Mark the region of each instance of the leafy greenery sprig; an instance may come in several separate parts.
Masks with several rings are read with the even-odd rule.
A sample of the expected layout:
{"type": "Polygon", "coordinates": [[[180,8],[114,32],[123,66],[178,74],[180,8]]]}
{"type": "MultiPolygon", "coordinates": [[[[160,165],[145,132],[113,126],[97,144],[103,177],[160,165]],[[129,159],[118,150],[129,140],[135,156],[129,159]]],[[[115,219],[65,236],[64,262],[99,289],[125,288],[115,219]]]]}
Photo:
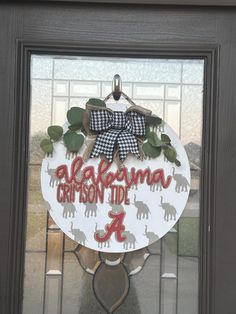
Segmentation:
{"type": "Polygon", "coordinates": [[[48,154],[52,154],[53,150],[53,143],[59,141],[61,138],[63,134],[63,129],[62,127],[57,125],[53,125],[53,126],[48,127],[47,131],[49,138],[46,138],[41,141],[40,146],[44,153],[48,154]]]}
{"type": "MultiPolygon", "coordinates": [[[[85,110],[79,107],[73,107],[67,111],[67,119],[69,124],[68,129],[64,134],[64,130],[61,126],[55,125],[49,126],[47,130],[48,138],[45,138],[41,141],[40,146],[44,153],[48,155],[53,153],[53,144],[62,140],[67,149],[67,151],[72,153],[76,153],[80,150],[84,143],[84,140],[87,134],[83,126],[83,116],[85,110]],[[77,133],[79,130],[79,134],[77,133]]],[[[161,155],[162,150],[166,159],[171,162],[176,164],[177,166],[181,165],[179,160],[177,158],[177,154],[175,148],[171,144],[171,140],[168,135],[162,133],[160,139],[154,129],[162,124],[162,119],[153,115],[146,117],[146,140],[142,147],[144,152],[146,156],[152,158],[156,158],[161,155]]],[[[86,103],[92,104],[93,106],[106,107],[106,103],[100,99],[92,98],[86,103]]]]}
{"type": "MultiPolygon", "coordinates": [[[[67,119],[69,124],[68,129],[65,133],[62,127],[57,125],[53,125],[48,127],[47,132],[49,137],[42,140],[40,146],[44,153],[48,155],[53,153],[53,144],[62,140],[67,148],[68,152],[76,153],[80,150],[83,145],[86,134],[87,135],[85,130],[83,127],[83,116],[85,109],[78,107],[73,107],[67,111],[67,119]],[[76,133],[80,130],[80,134],[76,133]]],[[[105,102],[99,99],[91,98],[87,103],[93,104],[93,105],[102,107],[106,107],[105,102]]]]}
{"type": "Polygon", "coordinates": [[[77,131],[81,131],[82,127],[82,121],[83,113],[84,109],[76,107],[72,107],[67,113],[67,119],[69,123],[68,130],[64,133],[62,126],[55,125],[48,127],[47,131],[49,138],[46,138],[41,141],[40,146],[44,153],[48,155],[53,153],[53,144],[62,140],[62,138],[66,147],[69,152],[74,153],[78,152],[82,146],[84,142],[84,137],[82,134],[78,134],[77,131]]]}
{"type": "Polygon", "coordinates": [[[158,118],[160,117],[150,116],[146,121],[147,125],[146,130],[146,140],[142,147],[145,154],[147,156],[151,158],[156,158],[161,155],[162,150],[165,157],[169,162],[174,163],[179,167],[181,164],[179,160],[177,158],[177,153],[175,149],[171,144],[171,140],[168,135],[163,133],[161,134],[161,138],[159,138],[156,132],[150,129],[152,128],[153,129],[158,127],[158,125],[162,124],[162,119],[158,118]]]}

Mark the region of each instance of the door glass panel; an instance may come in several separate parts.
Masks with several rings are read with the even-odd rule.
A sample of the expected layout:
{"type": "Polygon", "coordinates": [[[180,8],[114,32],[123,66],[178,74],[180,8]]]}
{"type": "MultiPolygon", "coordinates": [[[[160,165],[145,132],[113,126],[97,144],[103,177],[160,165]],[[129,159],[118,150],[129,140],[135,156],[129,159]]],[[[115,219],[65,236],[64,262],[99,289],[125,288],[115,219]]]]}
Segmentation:
{"type": "Polygon", "coordinates": [[[119,314],[133,313],[138,314],[198,314],[199,244],[199,225],[202,125],[204,60],[129,59],[121,58],[67,57],[33,55],[31,61],[31,97],[29,174],[28,179],[27,234],[26,240],[23,314],[52,314],[65,313],[76,314],[113,312],[119,314]],[[49,125],[64,123],[67,110],[73,106],[85,107],[86,101],[91,97],[104,99],[111,91],[111,80],[117,72],[123,80],[122,89],[135,103],[152,110],[153,113],[163,118],[177,133],[185,147],[191,165],[191,190],[187,205],[178,223],[160,240],[141,250],[118,255],[101,253],[82,247],[63,234],[49,215],[40,191],[40,167],[43,156],[38,146],[49,125]],[[106,293],[109,286],[113,288],[112,295],[106,293]]]}

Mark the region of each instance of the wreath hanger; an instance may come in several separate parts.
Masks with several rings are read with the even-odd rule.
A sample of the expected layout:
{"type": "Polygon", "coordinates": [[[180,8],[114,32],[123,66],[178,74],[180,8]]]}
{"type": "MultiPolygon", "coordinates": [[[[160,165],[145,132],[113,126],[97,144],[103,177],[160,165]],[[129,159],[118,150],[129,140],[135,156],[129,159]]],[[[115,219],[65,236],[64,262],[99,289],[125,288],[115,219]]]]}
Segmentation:
{"type": "Polygon", "coordinates": [[[131,98],[122,91],[122,82],[121,78],[119,74],[115,74],[117,75],[114,75],[112,83],[112,92],[108,95],[105,97],[104,102],[105,102],[111,98],[112,96],[116,102],[117,101],[118,101],[122,95],[131,105],[137,106],[136,105],[131,99],[131,98]]]}

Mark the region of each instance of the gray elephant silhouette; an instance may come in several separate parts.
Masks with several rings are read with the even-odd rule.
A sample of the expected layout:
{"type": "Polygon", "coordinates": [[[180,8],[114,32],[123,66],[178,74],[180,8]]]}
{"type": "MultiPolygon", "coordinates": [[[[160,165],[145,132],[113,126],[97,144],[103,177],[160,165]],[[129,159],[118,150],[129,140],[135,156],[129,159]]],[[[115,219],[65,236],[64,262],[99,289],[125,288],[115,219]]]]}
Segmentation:
{"type": "Polygon", "coordinates": [[[165,203],[163,202],[163,198],[161,195],[161,203],[160,205],[165,212],[164,215],[164,220],[167,221],[172,220],[172,219],[176,220],[176,216],[177,212],[174,206],[169,203],[165,203]]]}
{"type": "MultiPolygon", "coordinates": [[[[155,192],[156,191],[160,191],[158,190],[162,191],[162,186],[161,181],[156,182],[158,183],[152,183],[154,184],[150,185],[150,191],[155,192]]],[[[146,168],[151,171],[151,168],[149,167],[146,168]]]]}
{"type": "Polygon", "coordinates": [[[83,245],[85,245],[85,241],[87,241],[87,239],[84,233],[84,232],[79,229],[74,229],[73,226],[73,222],[71,222],[71,230],[70,230],[71,232],[74,236],[74,240],[79,243],[83,245]]]}
{"type": "Polygon", "coordinates": [[[62,202],[61,204],[63,207],[63,212],[62,216],[65,218],[69,217],[67,216],[74,218],[75,216],[76,209],[74,205],[74,204],[66,202],[62,202]]]}
{"type": "Polygon", "coordinates": [[[97,207],[96,203],[86,203],[85,206],[85,210],[84,214],[86,218],[87,217],[90,218],[88,217],[92,216],[96,217],[97,215],[97,207]]]}
{"type": "Polygon", "coordinates": [[[150,186],[150,191],[154,192],[157,191],[162,191],[163,187],[162,188],[162,184],[160,180],[159,182],[155,183],[150,186]]]}
{"type": "Polygon", "coordinates": [[[175,189],[175,191],[178,193],[185,191],[186,192],[188,191],[188,187],[190,187],[190,185],[186,177],[185,177],[181,174],[176,174],[175,171],[175,167],[173,167],[173,178],[176,182],[175,189]]]}
{"type": "Polygon", "coordinates": [[[59,184],[60,180],[56,175],[56,169],[50,168],[49,167],[49,162],[47,166],[47,171],[46,171],[50,177],[50,181],[49,183],[50,187],[54,187],[55,184],[57,186],[59,184]]]}
{"type": "MultiPolygon", "coordinates": [[[[77,181],[81,181],[81,180],[83,176],[83,171],[79,170],[76,174],[75,178],[77,181]]],[[[83,179],[83,184],[87,183],[87,185],[90,181],[91,183],[91,179],[83,179]]]]}
{"type": "MultiPolygon", "coordinates": [[[[131,190],[138,190],[138,185],[134,183],[132,183],[132,185],[130,187],[131,190]]],[[[131,180],[132,179],[132,175],[131,172],[127,172],[127,176],[128,180],[131,180]]]]}
{"type": "Polygon", "coordinates": [[[124,209],[122,205],[120,204],[115,204],[111,203],[111,199],[109,194],[108,202],[106,203],[110,205],[109,206],[112,208],[112,212],[116,214],[118,214],[124,211],[124,209]]]}
{"type": "MultiPolygon", "coordinates": [[[[95,231],[94,235],[98,233],[99,235],[99,237],[103,237],[106,234],[105,231],[106,230],[98,229],[97,222],[95,225],[95,231]]],[[[98,242],[98,246],[99,248],[103,248],[103,246],[109,248],[110,246],[111,239],[109,238],[107,241],[103,242],[98,242]]]]}
{"type": "Polygon", "coordinates": [[[145,231],[144,235],[148,238],[149,242],[148,245],[149,245],[158,240],[159,240],[159,236],[153,232],[147,231],[147,225],[145,225],[145,231]]]}
{"type": "Polygon", "coordinates": [[[148,219],[149,217],[150,211],[147,205],[148,204],[146,204],[142,201],[137,201],[136,198],[136,193],[134,196],[134,203],[133,203],[137,209],[136,218],[140,220],[145,218],[148,219]]]}
{"type": "Polygon", "coordinates": [[[75,178],[76,178],[77,181],[80,181],[82,178],[82,172],[80,169],[76,174],[75,178]]]}
{"type": "MultiPolygon", "coordinates": [[[[151,185],[150,186],[150,191],[154,192],[157,191],[162,191],[162,187],[163,189],[161,181],[158,181],[158,182],[151,185]]],[[[147,167],[147,169],[149,169],[151,171],[150,167],[147,167]]]]}
{"type": "Polygon", "coordinates": [[[135,235],[133,234],[129,231],[123,231],[122,234],[122,236],[125,236],[126,238],[123,243],[123,248],[126,250],[130,248],[131,250],[131,248],[135,249],[135,245],[137,241],[136,240],[135,235]]]}

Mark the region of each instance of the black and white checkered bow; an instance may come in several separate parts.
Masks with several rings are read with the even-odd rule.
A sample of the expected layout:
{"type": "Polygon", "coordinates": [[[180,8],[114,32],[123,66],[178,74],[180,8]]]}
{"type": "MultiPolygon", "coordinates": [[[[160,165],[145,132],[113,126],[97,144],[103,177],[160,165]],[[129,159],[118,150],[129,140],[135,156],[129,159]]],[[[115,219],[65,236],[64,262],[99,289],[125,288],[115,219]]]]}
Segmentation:
{"type": "Polygon", "coordinates": [[[92,152],[90,156],[91,158],[100,156],[98,154],[104,154],[109,161],[112,162],[113,158],[114,149],[117,143],[119,151],[119,156],[121,161],[125,160],[129,152],[133,154],[138,158],[140,158],[140,154],[137,140],[135,136],[145,136],[145,116],[139,113],[134,111],[130,111],[126,113],[118,111],[113,112],[105,110],[91,110],[90,121],[90,128],[92,131],[101,132],[97,137],[92,152]]]}

